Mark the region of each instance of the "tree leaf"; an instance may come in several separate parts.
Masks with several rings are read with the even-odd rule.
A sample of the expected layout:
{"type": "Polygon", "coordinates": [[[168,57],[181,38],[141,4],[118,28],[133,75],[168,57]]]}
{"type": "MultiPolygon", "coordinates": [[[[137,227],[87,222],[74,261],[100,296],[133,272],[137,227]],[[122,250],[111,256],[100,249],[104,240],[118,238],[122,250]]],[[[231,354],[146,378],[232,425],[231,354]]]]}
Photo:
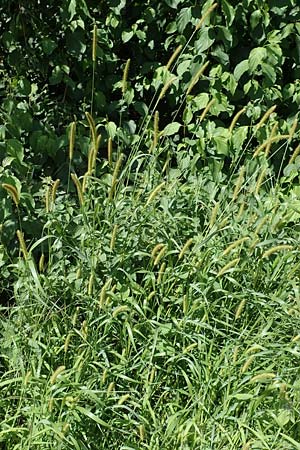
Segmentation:
{"type": "Polygon", "coordinates": [[[243,74],[248,71],[249,67],[249,65],[248,60],[244,60],[237,64],[237,65],[234,70],[234,76],[237,82],[238,81],[239,81],[243,74]]]}
{"type": "Polygon", "coordinates": [[[265,48],[263,47],[258,47],[253,49],[252,49],[249,56],[249,69],[251,73],[254,73],[258,66],[259,65],[260,65],[267,56],[267,52],[265,48]]]}
{"type": "Polygon", "coordinates": [[[162,133],[165,136],[169,136],[173,135],[178,132],[180,128],[182,125],[180,123],[176,122],[171,122],[173,123],[168,124],[164,129],[162,133]]]}
{"type": "Polygon", "coordinates": [[[222,0],[222,7],[225,17],[227,26],[231,26],[232,23],[235,17],[235,11],[233,7],[226,1],[228,0],[222,0]]]}
{"type": "Polygon", "coordinates": [[[195,40],[195,48],[198,53],[202,53],[206,51],[212,45],[215,40],[215,39],[210,38],[209,33],[211,29],[209,28],[211,27],[205,27],[201,28],[198,34],[198,38],[196,42],[195,40]]]}
{"type": "Polygon", "coordinates": [[[192,15],[191,11],[191,7],[187,7],[181,9],[178,15],[177,22],[177,26],[179,33],[182,33],[186,27],[189,22],[191,21],[192,15]]]}

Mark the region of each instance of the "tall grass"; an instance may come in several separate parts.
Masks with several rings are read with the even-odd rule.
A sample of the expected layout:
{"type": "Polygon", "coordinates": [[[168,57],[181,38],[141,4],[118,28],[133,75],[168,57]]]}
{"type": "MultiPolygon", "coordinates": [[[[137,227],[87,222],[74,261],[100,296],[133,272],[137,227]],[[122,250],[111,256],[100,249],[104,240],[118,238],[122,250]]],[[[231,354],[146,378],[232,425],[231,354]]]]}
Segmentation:
{"type": "MultiPolygon", "coordinates": [[[[77,192],[77,198],[61,190],[58,179],[53,189],[43,237],[37,243],[27,243],[23,232],[17,232],[22,255],[13,267],[16,277],[14,288],[15,304],[1,316],[2,332],[1,350],[0,441],[4,450],[89,449],[208,449],[300,449],[299,406],[299,316],[300,312],[299,281],[299,240],[290,206],[285,199],[286,190],[273,175],[269,157],[263,151],[270,140],[258,152],[249,141],[242,153],[249,147],[257,157],[245,158],[243,167],[234,161],[227,178],[221,174],[216,178],[208,167],[198,168],[196,159],[190,158],[191,147],[186,152],[186,159],[179,151],[175,153],[171,164],[164,159],[167,150],[159,140],[157,104],[141,135],[150,136],[148,151],[139,142],[129,157],[125,158],[120,147],[113,153],[112,140],[108,141],[109,162],[96,157],[99,141],[92,116],[87,114],[91,132],[91,151],[86,174],[82,177],[70,173],[77,192]],[[38,271],[34,253],[48,241],[48,251],[42,253],[38,271]],[[151,122],[156,113],[154,137],[151,122]]],[[[158,102],[172,84],[169,80],[158,93],[158,102]]],[[[243,109],[233,117],[230,128],[232,134],[243,109]]],[[[75,124],[71,127],[70,152],[74,149],[75,124]]],[[[255,129],[260,128],[267,119],[265,114],[255,129]]]]}

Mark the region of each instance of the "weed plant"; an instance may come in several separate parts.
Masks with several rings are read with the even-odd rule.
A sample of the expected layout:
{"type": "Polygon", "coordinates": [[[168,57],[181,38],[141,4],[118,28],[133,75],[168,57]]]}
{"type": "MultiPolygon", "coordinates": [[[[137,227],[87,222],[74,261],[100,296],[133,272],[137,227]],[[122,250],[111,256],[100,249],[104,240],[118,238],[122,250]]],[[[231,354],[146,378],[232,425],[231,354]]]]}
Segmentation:
{"type": "MultiPolygon", "coordinates": [[[[2,338],[1,347],[0,446],[6,450],[193,449],[197,450],[246,449],[288,450],[300,449],[299,407],[300,403],[299,358],[300,354],[299,235],[295,210],[295,186],[286,179],[274,176],[268,148],[273,136],[259,149],[255,148],[255,133],[269,118],[266,114],[253,130],[253,137],[231,164],[226,174],[201,163],[200,153],[186,143],[184,149],[159,131],[155,107],[128,156],[124,157],[121,141],[116,149],[108,139],[108,159],[97,156],[100,139],[92,116],[87,114],[92,139],[86,173],[81,176],[71,173],[69,188],[61,187],[57,180],[40,195],[46,206],[39,212],[45,219],[43,234],[37,242],[28,243],[21,229],[18,233],[21,255],[11,268],[16,276],[14,288],[15,305],[1,316],[2,338]]],[[[70,165],[76,137],[73,124],[70,137],[70,165]]],[[[158,102],[171,86],[169,79],[157,94],[158,102]]],[[[279,144],[284,151],[293,136],[288,134],[279,144]]]]}

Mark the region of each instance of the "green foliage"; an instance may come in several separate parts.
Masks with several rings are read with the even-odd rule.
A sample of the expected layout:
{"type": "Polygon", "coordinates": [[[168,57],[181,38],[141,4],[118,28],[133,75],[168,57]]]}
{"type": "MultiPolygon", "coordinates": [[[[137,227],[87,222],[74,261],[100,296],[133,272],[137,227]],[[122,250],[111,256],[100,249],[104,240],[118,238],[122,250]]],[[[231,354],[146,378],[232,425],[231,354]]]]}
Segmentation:
{"type": "Polygon", "coordinates": [[[299,333],[299,153],[298,138],[300,9],[296,1],[220,0],[217,9],[211,0],[199,5],[189,0],[146,1],[78,0],[40,2],[3,0],[0,6],[3,29],[1,45],[0,170],[0,294],[4,304],[11,296],[14,303],[1,314],[0,439],[6,449],[171,449],[251,448],[288,449],[299,448],[299,385],[298,381],[299,333]]]}
{"type": "Polygon", "coordinates": [[[78,178],[84,199],[69,197],[60,186],[40,215],[44,215],[45,225],[40,238],[33,242],[26,241],[28,256],[19,258],[12,269],[16,277],[14,288],[15,304],[2,319],[1,357],[2,361],[0,415],[1,425],[0,438],[6,449],[83,449],[130,448],[161,449],[240,448],[251,443],[252,448],[294,448],[299,439],[299,387],[298,374],[299,344],[299,295],[297,283],[299,268],[299,189],[284,177],[281,183],[272,181],[273,169],[264,154],[250,161],[238,172],[232,168],[224,190],[225,176],[219,171],[214,177],[209,167],[199,168],[199,156],[192,151],[176,152],[176,167],[163,166],[160,147],[148,153],[139,152],[121,167],[114,156],[111,166],[98,158],[96,174],[78,178]]]}

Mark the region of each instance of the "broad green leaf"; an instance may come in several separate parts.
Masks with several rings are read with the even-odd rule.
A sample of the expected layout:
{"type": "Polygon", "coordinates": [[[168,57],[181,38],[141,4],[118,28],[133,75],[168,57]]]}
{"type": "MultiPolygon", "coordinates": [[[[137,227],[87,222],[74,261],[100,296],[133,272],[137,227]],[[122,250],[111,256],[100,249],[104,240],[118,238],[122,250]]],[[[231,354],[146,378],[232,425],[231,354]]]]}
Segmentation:
{"type": "Polygon", "coordinates": [[[267,56],[267,52],[265,48],[263,47],[258,47],[251,50],[249,57],[249,69],[251,73],[254,73],[258,66],[258,65],[262,65],[261,64],[267,56]]]}
{"type": "Polygon", "coordinates": [[[243,74],[248,71],[249,67],[249,65],[248,60],[244,60],[237,64],[237,65],[234,70],[234,76],[237,82],[238,81],[239,81],[243,74]]]}
{"type": "Polygon", "coordinates": [[[186,125],[187,125],[191,122],[193,118],[193,114],[190,108],[188,107],[186,108],[185,109],[183,115],[183,120],[186,125]]]}
{"type": "Polygon", "coordinates": [[[179,64],[177,68],[177,73],[180,77],[181,76],[186,72],[189,71],[189,70],[191,66],[191,61],[192,60],[188,59],[179,64]]]}
{"type": "Polygon", "coordinates": [[[8,139],[6,143],[7,155],[11,156],[15,158],[16,158],[19,163],[22,163],[24,156],[24,149],[21,143],[16,139],[8,139]]]}
{"type": "Polygon", "coordinates": [[[122,39],[123,43],[126,43],[127,42],[133,37],[134,33],[133,31],[128,31],[130,32],[124,31],[122,33],[122,39]]]}
{"type": "Polygon", "coordinates": [[[41,42],[42,47],[43,51],[46,55],[50,55],[55,49],[57,46],[56,42],[53,40],[49,38],[44,38],[41,42]]]}
{"type": "Polygon", "coordinates": [[[71,21],[76,13],[76,0],[70,0],[68,8],[69,15],[70,13],[69,20],[71,21]]]}
{"type": "Polygon", "coordinates": [[[235,11],[233,7],[226,1],[228,0],[221,0],[222,7],[225,17],[227,26],[231,26],[235,17],[235,11]]]}
{"type": "Polygon", "coordinates": [[[281,428],[288,424],[288,422],[292,420],[293,418],[290,410],[286,409],[282,409],[279,413],[275,418],[275,419],[277,423],[281,428]]]}
{"type": "Polygon", "coordinates": [[[272,85],[275,83],[276,79],[276,72],[273,66],[269,65],[271,64],[261,63],[263,74],[267,77],[270,82],[271,86],[272,85]]]}
{"type": "Polygon", "coordinates": [[[106,126],[106,130],[110,138],[113,140],[116,134],[117,128],[116,124],[114,122],[110,121],[111,122],[108,122],[106,126]]]}
{"type": "Polygon", "coordinates": [[[178,132],[181,126],[181,124],[177,122],[173,122],[169,124],[164,128],[164,129],[162,133],[165,136],[169,136],[173,135],[178,132]]]}
{"type": "Polygon", "coordinates": [[[177,24],[178,32],[181,33],[183,32],[187,25],[191,20],[192,16],[191,9],[191,7],[187,7],[181,9],[178,15],[177,22],[177,24]]]}
{"type": "Polygon", "coordinates": [[[202,93],[193,98],[192,102],[193,108],[194,113],[197,109],[200,110],[204,109],[207,105],[209,101],[209,94],[207,93],[202,93]]]}
{"type": "Polygon", "coordinates": [[[250,24],[252,29],[255,29],[259,23],[262,17],[262,12],[259,10],[257,10],[253,12],[250,17],[250,24]]]}
{"type": "Polygon", "coordinates": [[[217,154],[222,155],[228,155],[230,150],[229,141],[229,131],[226,129],[222,129],[219,131],[217,131],[218,135],[214,135],[212,139],[216,146],[217,154]]]}
{"type": "Polygon", "coordinates": [[[240,151],[242,148],[242,146],[246,139],[248,134],[248,126],[242,126],[235,128],[233,131],[232,141],[234,149],[240,151]]]}
{"type": "Polygon", "coordinates": [[[210,27],[205,27],[201,28],[198,34],[198,38],[195,42],[195,48],[198,53],[202,53],[206,51],[209,47],[210,48],[213,43],[215,39],[210,38],[209,33],[210,35],[211,31],[210,27]]]}
{"type": "Polygon", "coordinates": [[[58,84],[62,81],[63,75],[63,71],[62,71],[60,66],[56,65],[58,66],[55,66],[50,77],[49,78],[49,83],[53,85],[58,84]]]}

